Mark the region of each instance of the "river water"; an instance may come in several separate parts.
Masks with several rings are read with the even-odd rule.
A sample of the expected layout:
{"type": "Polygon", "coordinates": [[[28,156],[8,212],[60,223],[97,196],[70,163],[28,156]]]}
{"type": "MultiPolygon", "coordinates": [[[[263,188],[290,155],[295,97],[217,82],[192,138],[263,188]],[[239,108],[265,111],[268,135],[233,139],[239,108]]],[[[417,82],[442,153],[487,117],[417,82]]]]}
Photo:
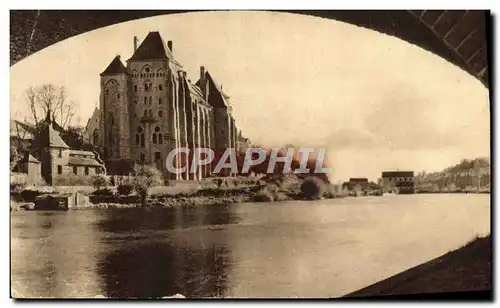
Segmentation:
{"type": "Polygon", "coordinates": [[[13,297],[75,297],[79,298],[101,296],[121,298],[138,297],[161,297],[180,293],[189,298],[210,297],[309,297],[320,298],[339,297],[441,255],[464,244],[478,235],[488,234],[490,230],[490,195],[407,195],[337,199],[312,202],[254,203],[183,208],[85,210],[62,212],[11,212],[11,284],[13,297]]]}

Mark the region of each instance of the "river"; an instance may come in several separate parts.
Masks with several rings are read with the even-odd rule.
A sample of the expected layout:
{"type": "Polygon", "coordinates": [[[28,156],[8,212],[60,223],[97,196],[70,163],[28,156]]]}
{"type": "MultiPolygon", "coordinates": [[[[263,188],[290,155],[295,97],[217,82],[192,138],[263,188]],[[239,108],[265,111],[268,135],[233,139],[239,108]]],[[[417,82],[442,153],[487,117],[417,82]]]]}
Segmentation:
{"type": "Polygon", "coordinates": [[[295,297],[324,298],[339,297],[441,255],[464,244],[478,235],[490,233],[490,195],[440,195],[407,195],[337,199],[312,202],[255,203],[177,208],[86,210],[62,212],[11,212],[11,285],[13,298],[34,297],[79,298],[101,296],[120,298],[137,297],[161,297],[180,293],[189,298],[210,297],[250,297],[254,298],[295,297]]]}

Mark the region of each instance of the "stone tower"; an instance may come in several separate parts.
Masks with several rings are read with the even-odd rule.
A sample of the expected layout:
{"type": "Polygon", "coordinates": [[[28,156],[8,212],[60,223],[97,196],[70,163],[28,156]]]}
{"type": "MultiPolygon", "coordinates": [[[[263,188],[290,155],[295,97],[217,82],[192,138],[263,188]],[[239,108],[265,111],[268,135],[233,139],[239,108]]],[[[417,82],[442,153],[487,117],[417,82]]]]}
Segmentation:
{"type": "Polygon", "coordinates": [[[100,74],[101,78],[100,108],[101,114],[100,128],[102,145],[104,149],[104,159],[108,160],[130,158],[130,154],[129,139],[130,139],[129,102],[130,82],[128,77],[127,70],[121,61],[120,56],[116,56],[105,70],[100,74]]]}

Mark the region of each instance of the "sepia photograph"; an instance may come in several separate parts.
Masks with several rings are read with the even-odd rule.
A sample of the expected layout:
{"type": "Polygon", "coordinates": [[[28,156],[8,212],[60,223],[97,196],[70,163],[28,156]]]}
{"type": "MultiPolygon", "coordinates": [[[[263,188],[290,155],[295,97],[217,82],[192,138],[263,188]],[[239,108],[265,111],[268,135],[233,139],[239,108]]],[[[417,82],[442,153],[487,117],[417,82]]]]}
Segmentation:
{"type": "Polygon", "coordinates": [[[492,13],[487,10],[178,10],[9,10],[10,89],[10,298],[15,300],[36,299],[166,300],[225,299],[467,299],[492,300],[492,92],[492,13]]]}

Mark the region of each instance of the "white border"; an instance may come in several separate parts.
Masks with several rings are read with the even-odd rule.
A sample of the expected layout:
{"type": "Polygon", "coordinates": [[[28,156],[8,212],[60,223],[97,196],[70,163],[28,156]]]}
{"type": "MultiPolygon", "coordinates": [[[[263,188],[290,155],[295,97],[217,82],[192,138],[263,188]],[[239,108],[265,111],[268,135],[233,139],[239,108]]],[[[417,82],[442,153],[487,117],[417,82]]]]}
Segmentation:
{"type": "MultiPolygon", "coordinates": [[[[500,1],[496,0],[470,1],[461,0],[447,1],[426,0],[412,1],[388,1],[384,0],[372,1],[356,1],[352,0],[339,2],[320,0],[271,2],[267,0],[237,1],[158,1],[144,0],[138,1],[122,0],[115,3],[96,0],[78,1],[18,1],[2,2],[2,6],[7,6],[1,12],[1,20],[3,24],[1,41],[5,44],[0,57],[6,65],[2,75],[2,83],[4,103],[9,107],[9,66],[9,9],[136,9],[161,10],[170,9],[174,10],[183,9],[282,9],[411,9],[425,8],[430,9],[491,9],[493,15],[499,12],[500,1]]],[[[10,283],[9,257],[10,253],[9,243],[10,219],[6,204],[4,204],[2,219],[3,231],[0,246],[5,249],[2,255],[0,278],[1,307],[10,307],[16,303],[9,299],[10,283]]],[[[2,194],[2,198],[7,204],[9,197],[8,185],[9,181],[7,163],[1,165],[5,170],[2,174],[0,187],[2,194]]],[[[8,144],[7,132],[9,124],[9,112],[2,112],[0,116],[5,118],[0,121],[3,133],[0,138],[6,140],[1,144],[8,144]]],[[[280,305],[289,305],[306,304],[302,302],[274,302],[269,304],[280,305]]],[[[245,305],[260,307],[268,304],[263,302],[252,302],[245,305]]],[[[205,302],[206,306],[219,307],[222,302],[205,302]]],[[[1,152],[0,160],[7,161],[7,150],[1,152]]],[[[184,304],[177,301],[168,303],[156,302],[153,305],[176,304],[184,304]]],[[[495,254],[494,269],[498,268],[498,254],[495,254]]],[[[93,304],[99,306],[110,306],[110,303],[100,302],[93,304]]],[[[132,304],[136,305],[139,303],[129,302],[120,302],[113,305],[132,304]]],[[[22,304],[26,307],[37,305],[37,303],[30,302],[22,304]]],[[[494,176],[495,191],[498,191],[495,172],[494,176]]],[[[494,32],[494,41],[498,41],[498,32],[494,32]]],[[[494,49],[494,58],[498,59],[498,50],[494,49]]],[[[365,305],[360,302],[350,302],[351,305],[365,305]]],[[[59,305],[67,306],[70,302],[58,302],[59,305]]],[[[490,87],[498,91],[497,82],[490,87]]],[[[495,212],[495,221],[498,221],[498,208],[495,212]]],[[[497,144],[500,137],[496,134],[495,140],[497,144]]],[[[432,306],[437,304],[422,302],[427,305],[432,306]]],[[[492,128],[497,132],[497,123],[492,128]]],[[[491,161],[497,161],[494,156],[491,161]]],[[[399,306],[403,303],[394,303],[399,306]]],[[[498,205],[495,201],[493,204],[498,205]]]]}

